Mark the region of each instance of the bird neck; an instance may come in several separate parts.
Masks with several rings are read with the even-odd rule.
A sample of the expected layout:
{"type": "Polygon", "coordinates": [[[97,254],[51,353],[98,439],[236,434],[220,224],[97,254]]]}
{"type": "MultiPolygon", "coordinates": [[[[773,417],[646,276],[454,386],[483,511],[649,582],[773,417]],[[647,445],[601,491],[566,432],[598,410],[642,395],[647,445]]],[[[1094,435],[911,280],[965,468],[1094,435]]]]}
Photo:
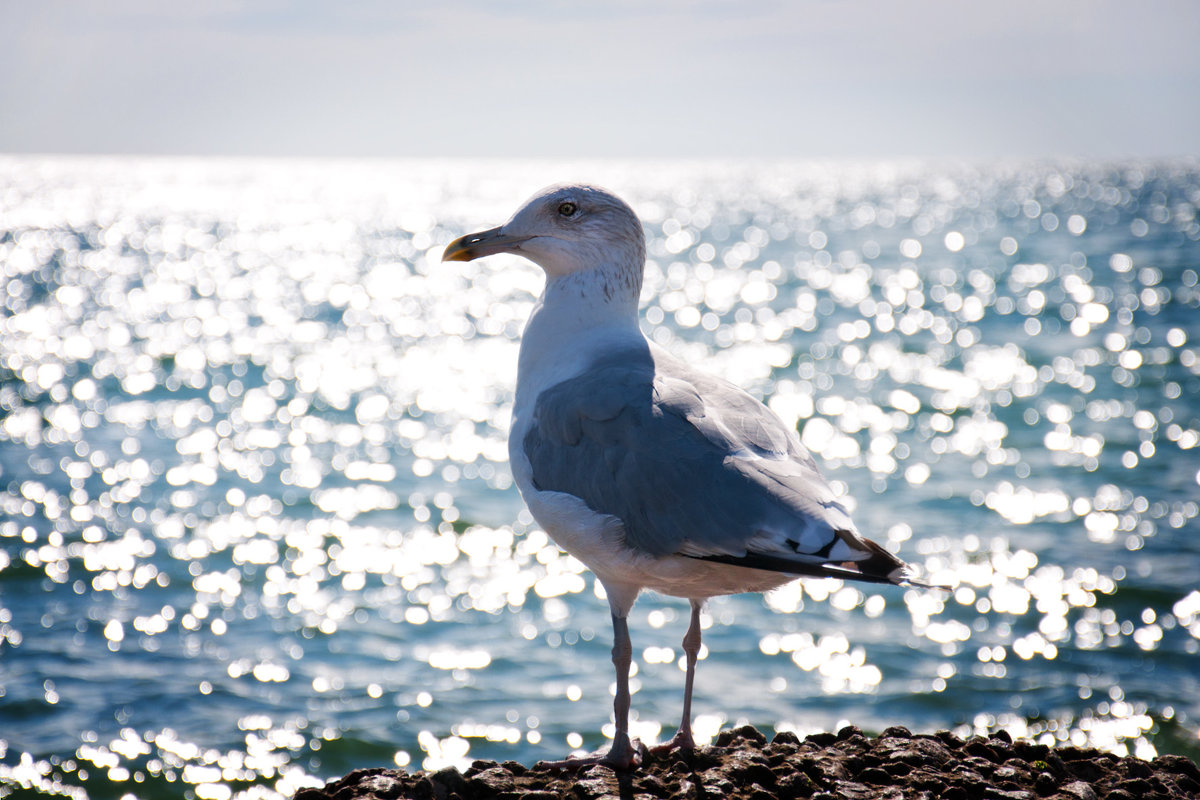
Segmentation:
{"type": "Polygon", "coordinates": [[[541,313],[554,317],[561,315],[568,320],[575,320],[570,327],[585,328],[597,326],[606,327],[626,325],[636,329],[638,325],[638,307],[640,295],[642,269],[636,269],[604,266],[559,276],[549,276],[535,316],[541,313]]]}
{"type": "Polygon", "coordinates": [[[549,278],[543,294],[530,316],[522,337],[518,368],[518,395],[524,389],[536,392],[585,368],[601,350],[618,345],[645,346],[638,319],[637,289],[611,276],[598,276],[594,270],[582,275],[576,274],[549,278]]]}
{"type": "Polygon", "coordinates": [[[545,307],[563,306],[597,319],[624,317],[637,324],[637,303],[642,293],[642,264],[606,264],[594,266],[590,269],[570,272],[565,275],[546,275],[546,289],[541,297],[541,305],[545,307]]]}

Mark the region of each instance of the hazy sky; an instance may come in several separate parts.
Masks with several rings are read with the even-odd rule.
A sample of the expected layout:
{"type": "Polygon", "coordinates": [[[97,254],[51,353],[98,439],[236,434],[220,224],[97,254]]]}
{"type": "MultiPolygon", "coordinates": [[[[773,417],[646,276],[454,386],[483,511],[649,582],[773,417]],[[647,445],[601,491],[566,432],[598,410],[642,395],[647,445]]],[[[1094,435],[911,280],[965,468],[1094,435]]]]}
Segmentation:
{"type": "Polygon", "coordinates": [[[1062,155],[1103,156],[1198,154],[1200,146],[1200,4],[1194,0],[762,0],[592,0],[451,0],[423,3],[394,0],[206,0],[189,4],[156,0],[0,0],[0,152],[367,156],[749,156],[834,157],[1062,155]]]}

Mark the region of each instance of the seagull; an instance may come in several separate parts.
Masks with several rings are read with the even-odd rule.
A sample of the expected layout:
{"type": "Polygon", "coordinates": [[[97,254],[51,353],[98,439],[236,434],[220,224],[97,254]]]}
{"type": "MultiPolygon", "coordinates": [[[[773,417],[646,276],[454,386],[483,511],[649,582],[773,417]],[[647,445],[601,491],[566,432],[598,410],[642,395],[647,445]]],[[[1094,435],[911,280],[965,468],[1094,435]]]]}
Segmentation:
{"type": "Polygon", "coordinates": [[[554,185],[535,194],[504,225],[458,238],[445,247],[442,261],[468,261],[504,252],[523,256],[545,270],[547,283],[522,332],[508,452],[514,481],[534,518],[556,544],[590,568],[605,590],[614,627],[615,735],[606,754],[555,762],[547,766],[572,767],[600,763],[622,771],[641,763],[629,733],[631,642],[626,620],[641,590],[689,599],[691,621],[682,642],[686,665],[682,720],[676,734],[662,749],[692,749],[691,702],[701,635],[700,614],[704,601],[712,596],[772,590],[800,576],[837,578],[896,585],[917,585],[906,563],[862,535],[794,431],[751,394],[678,358],[643,336],[638,317],[646,250],[643,226],[630,206],[610,192],[591,184],[554,185]]]}

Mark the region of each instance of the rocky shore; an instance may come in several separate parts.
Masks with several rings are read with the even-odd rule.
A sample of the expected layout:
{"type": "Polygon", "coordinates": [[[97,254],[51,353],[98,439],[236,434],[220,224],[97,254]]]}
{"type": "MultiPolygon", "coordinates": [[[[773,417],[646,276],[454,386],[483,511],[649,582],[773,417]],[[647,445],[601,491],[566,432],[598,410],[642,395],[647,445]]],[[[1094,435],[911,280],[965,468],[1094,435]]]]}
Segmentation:
{"type": "Polygon", "coordinates": [[[1049,746],[1011,739],[1003,732],[988,738],[961,739],[947,732],[918,736],[901,727],[889,728],[873,739],[851,725],[836,733],[814,734],[803,740],[783,732],[770,741],[752,726],[722,732],[713,744],[690,753],[644,754],[642,767],[627,773],[615,773],[606,767],[592,766],[575,773],[534,769],[512,762],[475,761],[464,774],[450,768],[432,773],[385,769],[360,769],[319,789],[303,789],[293,800],[514,800],[703,799],[760,800],[807,798],[814,800],[1191,800],[1200,799],[1200,768],[1186,757],[1167,755],[1148,761],[1086,749],[1049,746]]]}

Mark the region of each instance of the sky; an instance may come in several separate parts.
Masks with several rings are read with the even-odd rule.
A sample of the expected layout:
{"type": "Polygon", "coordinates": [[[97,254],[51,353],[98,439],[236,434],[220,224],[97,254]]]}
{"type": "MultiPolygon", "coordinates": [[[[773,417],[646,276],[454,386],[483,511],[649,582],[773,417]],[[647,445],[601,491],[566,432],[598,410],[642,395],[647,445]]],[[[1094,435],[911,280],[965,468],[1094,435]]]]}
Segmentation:
{"type": "Polygon", "coordinates": [[[699,0],[443,0],[434,3],[393,0],[211,0],[186,4],[159,0],[0,0],[0,153],[157,154],[254,156],[413,157],[575,157],[990,158],[1014,156],[1147,157],[1199,154],[1200,128],[1200,3],[1190,0],[699,0]]]}

